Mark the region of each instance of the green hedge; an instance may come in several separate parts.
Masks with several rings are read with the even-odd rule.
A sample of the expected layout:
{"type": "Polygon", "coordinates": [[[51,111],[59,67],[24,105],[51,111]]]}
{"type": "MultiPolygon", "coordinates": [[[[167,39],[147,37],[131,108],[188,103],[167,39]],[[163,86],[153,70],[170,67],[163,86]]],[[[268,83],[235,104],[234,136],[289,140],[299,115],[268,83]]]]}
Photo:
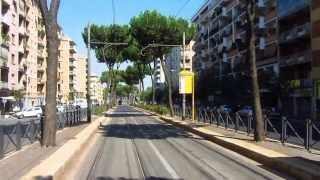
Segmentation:
{"type": "Polygon", "coordinates": [[[109,106],[107,105],[103,105],[99,106],[95,106],[92,108],[92,112],[93,114],[98,116],[102,116],[104,112],[106,112],[109,108],[109,106]]]}
{"type": "Polygon", "coordinates": [[[165,115],[169,113],[169,109],[165,106],[161,105],[148,105],[140,104],[135,106],[137,106],[137,107],[147,110],[155,112],[161,115],[165,115]]]}

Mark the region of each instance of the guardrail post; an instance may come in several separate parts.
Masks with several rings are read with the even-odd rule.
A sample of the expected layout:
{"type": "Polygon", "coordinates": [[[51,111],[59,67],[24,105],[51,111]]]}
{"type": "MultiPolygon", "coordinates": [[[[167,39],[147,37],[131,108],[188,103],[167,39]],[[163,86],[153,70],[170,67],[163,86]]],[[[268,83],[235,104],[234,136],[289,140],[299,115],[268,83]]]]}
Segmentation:
{"type": "Polygon", "coordinates": [[[226,119],[225,128],[227,129],[229,126],[229,121],[228,114],[226,113],[224,113],[226,119]]]}
{"type": "Polygon", "coordinates": [[[310,119],[306,119],[306,127],[305,142],[305,147],[308,151],[310,150],[310,146],[312,139],[312,120],[310,119]]]}
{"type": "Polygon", "coordinates": [[[264,120],[264,128],[265,132],[264,130],[266,136],[268,134],[267,131],[268,121],[268,117],[265,113],[263,116],[264,120]]]}
{"type": "Polygon", "coordinates": [[[21,122],[18,122],[16,125],[16,149],[19,150],[21,149],[21,145],[22,131],[22,127],[21,122]]]}
{"type": "Polygon", "coordinates": [[[239,116],[237,112],[236,111],[235,118],[235,131],[237,132],[239,129],[239,116]]]}
{"type": "Polygon", "coordinates": [[[217,127],[221,126],[220,125],[220,114],[219,110],[216,110],[217,116],[217,127]]]}
{"type": "Polygon", "coordinates": [[[247,115],[247,134],[250,135],[252,124],[252,119],[250,115],[247,115]]]}
{"type": "Polygon", "coordinates": [[[30,123],[31,123],[32,130],[31,134],[32,132],[32,135],[30,139],[31,142],[33,143],[35,141],[36,131],[36,126],[34,118],[33,121],[32,119],[30,123]]]}
{"type": "Polygon", "coordinates": [[[282,125],[281,140],[281,141],[283,145],[286,141],[287,131],[286,133],[287,129],[287,118],[286,117],[282,117],[281,120],[282,120],[281,125],[282,125]]]}
{"type": "Polygon", "coordinates": [[[0,126],[0,158],[1,160],[4,156],[4,127],[2,126],[0,126]]]}

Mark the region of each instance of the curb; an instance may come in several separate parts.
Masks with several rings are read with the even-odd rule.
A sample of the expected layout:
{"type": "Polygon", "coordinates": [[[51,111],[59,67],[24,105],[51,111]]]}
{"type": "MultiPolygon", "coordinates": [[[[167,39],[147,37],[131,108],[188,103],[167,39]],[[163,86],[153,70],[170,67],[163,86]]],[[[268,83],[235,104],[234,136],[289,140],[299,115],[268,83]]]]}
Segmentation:
{"type": "MultiPolygon", "coordinates": [[[[146,112],[152,115],[157,116],[162,120],[168,123],[188,131],[199,136],[233,151],[256,161],[272,169],[276,170],[280,172],[284,172],[289,175],[290,175],[299,179],[310,180],[316,180],[320,179],[320,174],[319,167],[315,168],[309,167],[310,163],[304,167],[304,163],[297,157],[290,157],[284,154],[270,150],[260,147],[260,149],[265,151],[269,153],[260,152],[249,147],[250,146],[245,146],[228,141],[225,139],[211,133],[206,132],[200,128],[198,129],[186,124],[179,123],[172,118],[160,115],[156,113],[145,110],[141,108],[133,107],[139,110],[146,112]]],[[[251,147],[256,145],[253,144],[251,147]]]]}
{"type": "Polygon", "coordinates": [[[20,178],[24,180],[55,179],[63,179],[64,174],[67,174],[69,168],[73,167],[73,163],[76,163],[78,158],[79,158],[86,147],[90,142],[93,137],[96,130],[99,126],[101,122],[105,117],[100,117],[93,122],[88,126],[80,132],[72,139],[67,142],[55,152],[42,162],[30,170],[28,173],[20,178]]]}

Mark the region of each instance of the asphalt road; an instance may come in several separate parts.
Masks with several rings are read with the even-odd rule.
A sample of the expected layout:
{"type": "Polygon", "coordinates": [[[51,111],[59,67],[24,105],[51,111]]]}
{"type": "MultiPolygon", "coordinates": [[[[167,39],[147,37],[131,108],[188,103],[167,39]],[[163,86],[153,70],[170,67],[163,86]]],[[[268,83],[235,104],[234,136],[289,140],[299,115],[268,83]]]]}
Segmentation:
{"type": "Polygon", "coordinates": [[[117,179],[188,179],[192,180],[213,179],[234,179],[238,180],[261,179],[290,179],[288,176],[266,169],[260,164],[192,134],[157,120],[141,112],[136,111],[129,107],[123,106],[119,106],[112,115],[112,121],[101,129],[102,135],[92,150],[87,162],[82,169],[78,179],[106,179],[110,180],[117,179]]]}

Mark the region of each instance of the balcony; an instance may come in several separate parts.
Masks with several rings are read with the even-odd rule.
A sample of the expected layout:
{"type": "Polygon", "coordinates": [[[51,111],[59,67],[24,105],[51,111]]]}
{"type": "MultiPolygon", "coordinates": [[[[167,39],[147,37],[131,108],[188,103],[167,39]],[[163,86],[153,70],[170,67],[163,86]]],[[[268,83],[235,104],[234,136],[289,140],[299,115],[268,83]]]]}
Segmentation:
{"type": "Polygon", "coordinates": [[[311,30],[311,28],[310,23],[305,23],[305,24],[294,27],[291,29],[287,31],[280,34],[280,42],[282,43],[286,43],[297,39],[300,38],[304,37],[310,34],[311,30]]]}
{"type": "Polygon", "coordinates": [[[44,64],[38,64],[37,66],[38,72],[44,72],[45,71],[45,67],[44,64]]]}
{"type": "Polygon", "coordinates": [[[1,45],[0,48],[0,54],[1,60],[3,60],[7,61],[8,59],[9,51],[8,47],[7,47],[3,45],[1,45]]]}
{"type": "Polygon", "coordinates": [[[2,14],[1,22],[4,24],[7,24],[5,25],[10,26],[12,21],[12,17],[10,13],[5,13],[7,14],[2,14]]]}
{"type": "Polygon", "coordinates": [[[8,79],[9,69],[7,66],[3,65],[0,69],[1,73],[0,71],[1,78],[0,76],[0,82],[1,88],[8,88],[8,84],[6,83],[8,83],[8,79]]]}
{"type": "Polygon", "coordinates": [[[8,89],[8,82],[0,81],[0,89],[8,89]]]}
{"type": "Polygon", "coordinates": [[[42,57],[42,58],[46,57],[46,51],[43,49],[38,49],[38,57],[42,57]]]}
{"type": "Polygon", "coordinates": [[[310,5],[310,1],[308,0],[296,0],[292,1],[284,0],[280,0],[278,4],[278,14],[280,18],[283,18],[294,14],[298,12],[303,9],[308,8],[310,5]]]}
{"type": "Polygon", "coordinates": [[[37,78],[38,84],[39,85],[43,84],[43,86],[46,82],[45,78],[41,77],[39,77],[37,78]]]}
{"type": "Polygon", "coordinates": [[[69,71],[69,76],[75,76],[76,74],[76,72],[74,71],[69,71]]]}
{"type": "Polygon", "coordinates": [[[290,56],[281,57],[280,64],[281,67],[290,66],[295,65],[302,64],[306,63],[311,62],[311,51],[304,51],[306,52],[302,52],[294,54],[290,56]]]}
{"type": "Polygon", "coordinates": [[[69,62],[69,67],[74,68],[75,68],[75,64],[73,59],[72,61],[71,58],[69,62]]]}

